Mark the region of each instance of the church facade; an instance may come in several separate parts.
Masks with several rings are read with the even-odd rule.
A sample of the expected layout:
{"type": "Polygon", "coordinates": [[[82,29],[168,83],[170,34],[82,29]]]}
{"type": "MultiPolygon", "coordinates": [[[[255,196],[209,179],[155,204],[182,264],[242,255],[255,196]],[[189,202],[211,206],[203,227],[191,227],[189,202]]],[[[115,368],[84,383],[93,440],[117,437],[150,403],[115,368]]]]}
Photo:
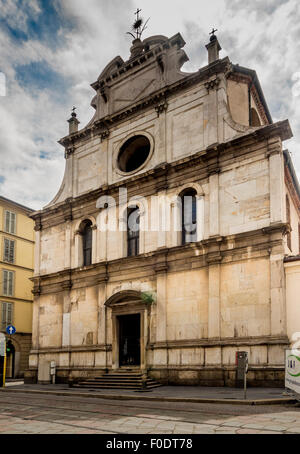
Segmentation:
{"type": "Polygon", "coordinates": [[[69,120],[69,134],[59,141],[65,150],[66,168],[62,185],[55,199],[42,210],[34,213],[36,237],[32,350],[26,380],[36,382],[40,365],[46,361],[56,361],[57,381],[98,376],[108,371],[141,370],[160,382],[169,384],[234,385],[236,374],[236,351],[247,351],[249,355],[249,385],[282,385],[284,378],[284,352],[291,342],[288,326],[285,269],[285,257],[299,255],[300,190],[288,152],[284,150],[282,142],[292,137],[289,121],[273,122],[255,71],[233,64],[228,57],[219,59],[220,44],[214,33],[207,46],[209,64],[193,74],[180,70],[188,58],[183,48],[185,44],[181,34],[169,38],[160,36],[134,40],[128,62],[117,56],[108,64],[92,87],[97,91],[92,103],[96,113],[89,124],[79,131],[76,113],[69,120]]]}

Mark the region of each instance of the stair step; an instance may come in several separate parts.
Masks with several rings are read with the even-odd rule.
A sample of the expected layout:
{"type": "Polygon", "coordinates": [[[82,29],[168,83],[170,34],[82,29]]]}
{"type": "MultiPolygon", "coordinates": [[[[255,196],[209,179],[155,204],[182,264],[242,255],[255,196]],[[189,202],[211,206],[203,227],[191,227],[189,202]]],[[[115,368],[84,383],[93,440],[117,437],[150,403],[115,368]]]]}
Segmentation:
{"type": "MultiPolygon", "coordinates": [[[[138,387],[132,387],[116,386],[104,385],[96,387],[94,385],[93,387],[84,385],[74,385],[74,388],[87,389],[100,389],[98,390],[105,389],[114,389],[133,390],[141,390],[144,388],[138,387]]],[[[144,389],[148,390],[153,389],[158,387],[162,385],[155,385],[157,386],[151,386],[144,389]]]]}
{"type": "Polygon", "coordinates": [[[103,375],[88,379],[84,379],[73,386],[79,388],[109,389],[122,389],[133,390],[152,389],[161,386],[161,384],[150,378],[144,378],[145,374],[139,371],[128,372],[119,371],[115,372],[111,372],[103,374],[103,375]]]}

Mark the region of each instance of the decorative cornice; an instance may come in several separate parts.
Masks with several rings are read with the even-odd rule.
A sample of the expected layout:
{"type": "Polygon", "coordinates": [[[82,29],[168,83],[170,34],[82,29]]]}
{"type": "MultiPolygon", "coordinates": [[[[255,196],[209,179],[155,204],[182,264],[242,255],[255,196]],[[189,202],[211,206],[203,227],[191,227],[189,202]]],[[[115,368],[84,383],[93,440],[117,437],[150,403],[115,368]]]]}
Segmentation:
{"type": "Polygon", "coordinates": [[[221,81],[219,77],[215,77],[215,78],[208,81],[204,83],[205,88],[207,89],[208,93],[212,90],[213,90],[217,89],[221,81]]]}
{"type": "Polygon", "coordinates": [[[69,145],[71,146],[67,146],[65,149],[65,159],[68,159],[73,153],[74,155],[75,150],[75,146],[73,145],[69,145]]]}
{"type": "Polygon", "coordinates": [[[168,108],[168,102],[165,100],[161,102],[156,105],[155,108],[158,117],[164,112],[166,112],[168,108]]]}
{"type": "Polygon", "coordinates": [[[148,61],[157,61],[160,57],[162,58],[165,51],[170,48],[175,46],[180,49],[185,46],[185,42],[179,32],[171,38],[165,40],[147,51],[147,50],[140,54],[131,58],[125,62],[118,57],[110,63],[113,63],[116,59],[118,60],[115,69],[108,73],[104,70],[104,73],[102,77],[100,76],[97,81],[91,84],[92,88],[96,91],[100,89],[101,90],[109,84],[113,84],[120,78],[126,77],[126,74],[134,69],[144,65],[148,61]]]}
{"type": "MultiPolygon", "coordinates": [[[[249,150],[249,142],[257,143],[260,140],[278,139],[285,140],[293,136],[292,135],[288,119],[271,125],[264,126],[256,130],[223,143],[217,143],[210,146],[206,149],[200,151],[191,156],[185,157],[170,163],[164,163],[155,168],[133,176],[118,182],[104,185],[98,189],[89,192],[68,200],[72,202],[73,212],[76,208],[90,201],[96,200],[103,195],[110,195],[116,192],[122,186],[141,188],[141,184],[144,182],[148,184],[149,180],[153,180],[155,189],[166,189],[169,183],[165,175],[172,175],[179,172],[183,169],[201,166],[202,178],[207,178],[209,174],[218,173],[220,169],[219,159],[224,157],[225,153],[230,153],[233,149],[238,152],[244,148],[249,150]],[[164,182],[157,181],[160,177],[164,182]]],[[[41,224],[41,219],[56,217],[60,213],[62,213],[65,201],[56,205],[50,206],[40,211],[35,212],[30,217],[37,220],[37,225],[41,224]]],[[[58,225],[62,221],[57,221],[58,225]]],[[[268,145],[269,150],[271,145],[268,145]]]]}
{"type": "Polygon", "coordinates": [[[289,340],[287,336],[256,336],[258,337],[232,338],[221,338],[182,340],[167,341],[157,342],[149,344],[149,349],[160,349],[164,348],[168,349],[177,348],[207,348],[219,346],[230,346],[247,345],[251,346],[262,345],[274,345],[278,344],[283,345],[288,345],[290,344],[289,340]]]}
{"type": "MultiPolygon", "coordinates": [[[[185,89],[217,74],[225,71],[229,61],[228,57],[227,57],[201,69],[196,73],[191,74],[180,80],[155,92],[150,95],[131,105],[124,110],[91,123],[83,129],[77,132],[63,138],[59,142],[60,144],[66,147],[84,137],[89,137],[93,129],[98,128],[102,129],[123,121],[126,120],[138,112],[146,109],[154,105],[164,104],[168,97],[174,93],[185,89]]],[[[98,85],[92,86],[97,90],[98,85]]]]}
{"type": "Polygon", "coordinates": [[[110,132],[108,128],[107,130],[105,130],[99,133],[100,134],[101,142],[102,142],[108,138],[110,134],[110,132]]]}
{"type": "Polygon", "coordinates": [[[37,216],[39,217],[33,218],[35,219],[35,223],[34,230],[37,232],[42,230],[42,226],[41,215],[37,216]]]}
{"type": "Polygon", "coordinates": [[[49,294],[70,289],[72,284],[72,288],[78,288],[97,285],[106,282],[111,278],[115,279],[118,275],[120,269],[127,269],[135,275],[147,276],[153,280],[157,274],[186,270],[188,265],[191,269],[203,268],[214,264],[227,263],[237,260],[249,260],[249,245],[251,245],[251,257],[255,258],[262,257],[269,257],[272,246],[282,245],[282,226],[276,225],[254,231],[222,237],[214,237],[195,243],[168,248],[161,248],[151,253],[141,254],[136,257],[125,257],[106,262],[100,262],[88,267],[64,270],[51,274],[32,277],[37,295],[41,293],[49,294]],[[269,237],[265,234],[273,234],[269,237]]]}

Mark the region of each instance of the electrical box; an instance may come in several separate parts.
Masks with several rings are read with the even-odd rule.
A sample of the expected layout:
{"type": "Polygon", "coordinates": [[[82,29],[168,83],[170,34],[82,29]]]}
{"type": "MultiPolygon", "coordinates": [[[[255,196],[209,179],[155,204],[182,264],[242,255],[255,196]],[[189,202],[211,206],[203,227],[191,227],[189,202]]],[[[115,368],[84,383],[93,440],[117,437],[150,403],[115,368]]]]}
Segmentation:
{"type": "Polygon", "coordinates": [[[243,387],[245,374],[247,374],[248,370],[248,352],[242,351],[238,351],[240,352],[236,352],[236,367],[237,365],[236,374],[236,383],[237,387],[243,387]]]}

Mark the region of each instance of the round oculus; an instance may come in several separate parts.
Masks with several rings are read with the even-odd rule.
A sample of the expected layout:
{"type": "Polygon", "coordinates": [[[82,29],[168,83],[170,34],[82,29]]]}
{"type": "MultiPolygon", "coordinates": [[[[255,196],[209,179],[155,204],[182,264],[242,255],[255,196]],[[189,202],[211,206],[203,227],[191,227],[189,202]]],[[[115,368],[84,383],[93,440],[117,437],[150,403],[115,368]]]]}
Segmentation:
{"type": "Polygon", "coordinates": [[[119,152],[117,161],[119,169],[123,172],[128,173],[132,172],[140,168],[147,160],[150,154],[151,146],[149,139],[143,135],[137,135],[128,139],[121,147],[119,152]]]}

